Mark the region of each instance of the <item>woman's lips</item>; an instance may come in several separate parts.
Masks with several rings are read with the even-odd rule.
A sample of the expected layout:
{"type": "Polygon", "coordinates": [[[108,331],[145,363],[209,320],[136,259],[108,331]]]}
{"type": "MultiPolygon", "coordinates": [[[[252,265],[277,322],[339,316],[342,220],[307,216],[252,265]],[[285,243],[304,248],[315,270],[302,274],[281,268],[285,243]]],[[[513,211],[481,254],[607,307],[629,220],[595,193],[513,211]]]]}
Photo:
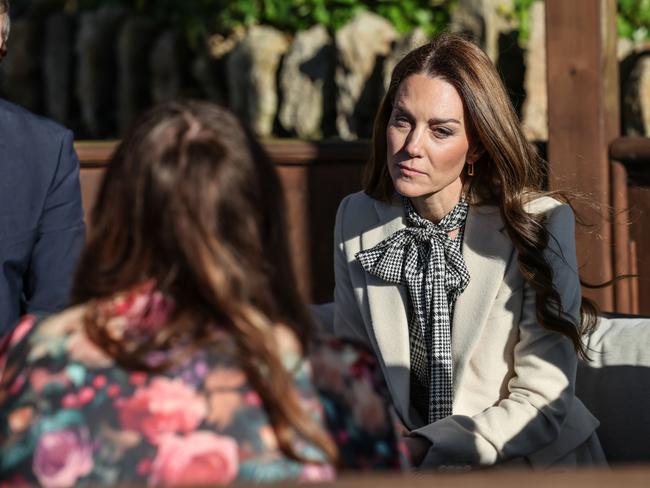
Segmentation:
{"type": "Polygon", "coordinates": [[[406,176],[413,177],[425,175],[426,173],[419,171],[415,169],[402,164],[397,164],[397,166],[403,176],[406,176]]]}

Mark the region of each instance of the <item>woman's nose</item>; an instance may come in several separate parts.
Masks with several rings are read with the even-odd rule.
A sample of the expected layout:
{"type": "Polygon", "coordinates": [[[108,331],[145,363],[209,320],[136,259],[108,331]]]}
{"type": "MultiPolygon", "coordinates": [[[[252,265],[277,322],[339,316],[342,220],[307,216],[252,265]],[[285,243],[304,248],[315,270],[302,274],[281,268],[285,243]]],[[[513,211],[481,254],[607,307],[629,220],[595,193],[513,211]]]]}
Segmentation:
{"type": "Polygon", "coordinates": [[[423,153],[421,140],[422,136],[422,131],[415,129],[409,134],[405,144],[404,149],[410,158],[422,157],[423,153]]]}

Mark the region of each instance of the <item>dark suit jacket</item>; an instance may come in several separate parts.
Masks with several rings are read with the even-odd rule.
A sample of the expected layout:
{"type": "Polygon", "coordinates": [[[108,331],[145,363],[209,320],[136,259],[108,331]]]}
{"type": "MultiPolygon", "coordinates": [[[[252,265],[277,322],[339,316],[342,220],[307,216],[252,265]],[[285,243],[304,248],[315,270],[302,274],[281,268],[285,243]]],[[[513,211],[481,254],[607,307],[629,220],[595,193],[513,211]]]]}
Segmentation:
{"type": "Polygon", "coordinates": [[[0,336],[11,328],[21,314],[32,312],[55,312],[67,304],[70,279],[85,236],[79,178],[79,164],[73,146],[73,133],[51,121],[36,116],[8,102],[0,100],[0,336]]]}

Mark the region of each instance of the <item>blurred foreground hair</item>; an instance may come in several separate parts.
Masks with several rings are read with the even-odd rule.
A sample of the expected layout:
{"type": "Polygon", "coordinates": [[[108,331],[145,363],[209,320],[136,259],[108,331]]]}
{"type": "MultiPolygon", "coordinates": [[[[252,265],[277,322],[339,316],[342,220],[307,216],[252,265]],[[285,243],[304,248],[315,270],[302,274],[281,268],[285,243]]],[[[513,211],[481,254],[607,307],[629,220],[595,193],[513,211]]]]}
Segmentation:
{"type": "Polygon", "coordinates": [[[236,344],[237,358],[268,411],[282,451],[293,459],[300,459],[293,447],[297,436],[315,444],[333,461],[337,452],[327,433],[302,409],[292,388],[292,379],[280,360],[273,329],[280,323],[295,332],[305,352],[311,335],[311,319],[297,292],[287,248],[283,194],[275,169],[259,144],[230,112],[211,103],[190,101],[166,103],[151,110],[138,121],[118,147],[107,169],[91,218],[88,242],[82,254],[73,284],[73,302],[89,304],[85,327],[90,338],[125,368],[157,370],[168,368],[175,359],[154,366],[146,360],[153,353],[182,349],[185,356],[202,349],[217,347],[224,331],[236,344]],[[170,321],[144,339],[132,340],[111,333],[102,314],[101,300],[150,280],[175,301],[175,310],[170,321]]]}

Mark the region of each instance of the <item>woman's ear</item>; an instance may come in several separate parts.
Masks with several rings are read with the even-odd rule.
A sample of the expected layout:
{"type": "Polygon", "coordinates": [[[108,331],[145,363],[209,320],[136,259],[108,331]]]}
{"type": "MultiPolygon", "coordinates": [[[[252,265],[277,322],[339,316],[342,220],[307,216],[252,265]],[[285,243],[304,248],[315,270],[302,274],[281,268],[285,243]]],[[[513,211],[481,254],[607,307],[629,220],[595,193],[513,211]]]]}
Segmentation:
{"type": "Polygon", "coordinates": [[[473,164],[477,162],[481,158],[485,152],[484,147],[480,144],[476,144],[472,143],[467,154],[466,161],[469,164],[473,164]]]}

